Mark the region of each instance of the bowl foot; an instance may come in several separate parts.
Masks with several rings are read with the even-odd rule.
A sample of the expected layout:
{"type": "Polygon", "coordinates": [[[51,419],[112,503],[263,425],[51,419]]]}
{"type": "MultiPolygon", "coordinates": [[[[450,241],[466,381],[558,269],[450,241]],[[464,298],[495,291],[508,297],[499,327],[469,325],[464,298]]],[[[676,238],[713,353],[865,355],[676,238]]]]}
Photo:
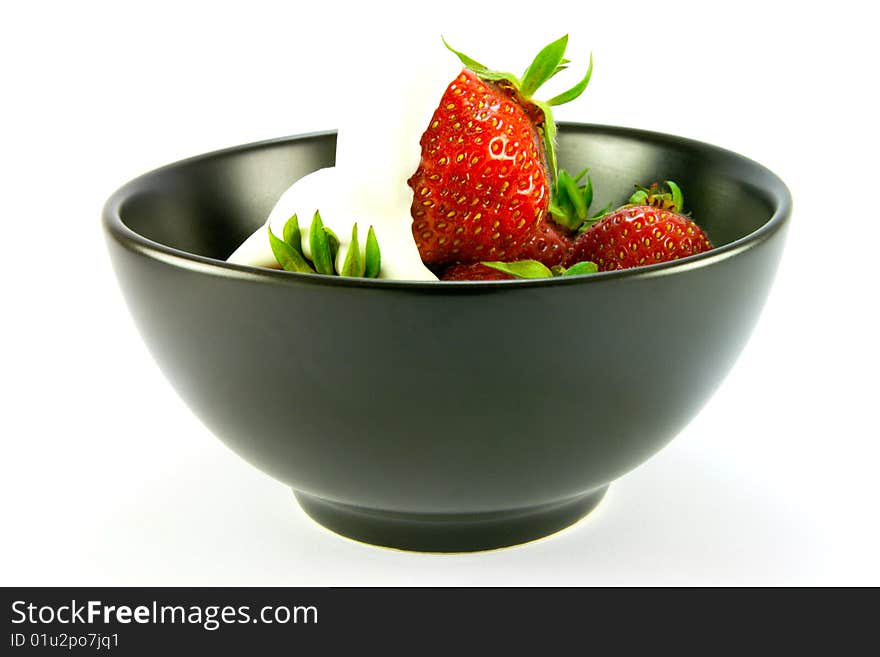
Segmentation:
{"type": "Polygon", "coordinates": [[[295,495],[301,507],[314,520],[328,529],[351,539],[376,545],[414,551],[441,552],[466,552],[492,549],[519,544],[549,535],[574,523],[592,511],[603,497],[608,487],[604,486],[589,493],[562,501],[534,507],[494,512],[466,514],[414,514],[363,508],[330,501],[295,491],[295,495]]]}

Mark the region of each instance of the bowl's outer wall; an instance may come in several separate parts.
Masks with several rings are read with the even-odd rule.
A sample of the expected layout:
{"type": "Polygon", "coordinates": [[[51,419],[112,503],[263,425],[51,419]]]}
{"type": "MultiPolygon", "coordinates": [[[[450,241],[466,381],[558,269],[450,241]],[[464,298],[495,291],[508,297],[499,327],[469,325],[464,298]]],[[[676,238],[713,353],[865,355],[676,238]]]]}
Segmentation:
{"type": "MultiPolygon", "coordinates": [[[[733,364],[760,313],[782,251],[784,230],[779,229],[733,256],[671,273],[545,285],[438,285],[377,287],[318,284],[312,278],[285,274],[268,277],[228,276],[216,267],[184,266],[128,239],[108,221],[108,241],[115,269],[135,320],[152,353],[181,396],[213,432],[240,455],[269,474],[306,493],[357,506],[405,512],[480,512],[531,506],[571,497],[612,481],[658,451],[697,413],[733,364]]],[[[296,177],[333,161],[333,136],[276,142],[168,168],[135,181],[123,190],[122,219],[134,231],[171,246],[222,259],[263,220],[275,199],[296,177]]],[[[771,218],[778,179],[757,165],[722,151],[696,152],[694,144],[573,126],[562,130],[562,161],[590,163],[596,185],[625,197],[633,182],[672,177],[693,193],[691,207],[720,244],[747,234],[771,218]]]]}

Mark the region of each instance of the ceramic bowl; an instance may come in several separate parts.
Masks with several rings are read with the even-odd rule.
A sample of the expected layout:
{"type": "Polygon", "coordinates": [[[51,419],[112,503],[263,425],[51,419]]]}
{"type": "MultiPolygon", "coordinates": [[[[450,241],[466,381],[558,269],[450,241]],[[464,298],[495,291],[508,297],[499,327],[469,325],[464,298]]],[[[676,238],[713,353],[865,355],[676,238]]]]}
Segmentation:
{"type": "Polygon", "coordinates": [[[264,221],[277,198],[296,178],[334,162],[335,133],[310,134],[242,146],[189,159],[140,176],[113,194],[104,208],[103,223],[115,272],[141,334],[171,384],[207,427],[245,460],[291,487],[306,514],[338,533],[364,542],[413,550],[468,551],[511,545],[547,535],[578,520],[596,506],[610,483],[657,453],[693,418],[729,371],[758,319],[780,259],[792,200],[783,182],[764,167],[735,153],[684,138],[624,128],[579,124],[560,125],[559,164],[573,171],[590,164],[597,206],[625,201],[636,182],[672,179],[684,189],[686,206],[718,247],[710,252],[669,263],[579,277],[530,281],[420,282],[332,278],[226,264],[225,258],[264,221]]]}

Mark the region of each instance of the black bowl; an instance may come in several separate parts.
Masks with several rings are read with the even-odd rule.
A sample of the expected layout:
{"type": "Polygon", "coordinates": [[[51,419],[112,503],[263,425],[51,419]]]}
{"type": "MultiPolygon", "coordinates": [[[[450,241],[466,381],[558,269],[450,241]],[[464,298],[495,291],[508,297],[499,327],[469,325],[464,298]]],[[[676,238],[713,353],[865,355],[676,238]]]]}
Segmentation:
{"type": "Polygon", "coordinates": [[[113,263],[135,321],[159,365],[188,405],[218,437],[250,463],[291,486],[305,512],[330,529],[365,542],[416,550],[466,551],[511,545],[540,537],[575,522],[597,505],[609,483],[642,463],[671,440],[699,410],[735,362],[760,313],[781,255],[792,199],[782,180],[759,164],[726,150],[682,138],[616,127],[564,124],[560,128],[560,164],[573,171],[590,164],[598,205],[625,200],[636,182],[673,179],[684,188],[686,204],[718,248],[680,261],[618,272],[549,280],[440,283],[331,278],[225,264],[224,259],[265,220],[277,197],[298,177],[334,161],[335,134],[314,134],[237,147],[172,164],[128,183],[110,198],[102,215],[113,263]]]}

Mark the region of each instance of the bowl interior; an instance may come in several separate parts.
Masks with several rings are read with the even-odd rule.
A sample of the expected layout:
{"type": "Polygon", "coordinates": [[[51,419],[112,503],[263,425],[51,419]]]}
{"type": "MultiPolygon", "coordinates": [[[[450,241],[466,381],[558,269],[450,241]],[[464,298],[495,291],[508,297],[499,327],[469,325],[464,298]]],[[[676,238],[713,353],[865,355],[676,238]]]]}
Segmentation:
{"type": "MultiPolygon", "coordinates": [[[[318,168],[334,164],[336,133],[326,133],[279,140],[209,154],[161,169],[137,181],[137,188],[120,207],[120,217],[126,226],[146,239],[189,253],[222,260],[264,222],[278,197],[297,179],[318,168]]],[[[625,202],[636,183],[647,184],[656,180],[675,180],[684,190],[686,208],[718,247],[746,237],[770,220],[784,195],[781,182],[773,176],[768,187],[768,172],[757,164],[723,149],[681,138],[624,128],[563,123],[560,127],[559,165],[573,173],[589,165],[595,191],[594,210],[611,201],[615,206],[625,202]]]]}

